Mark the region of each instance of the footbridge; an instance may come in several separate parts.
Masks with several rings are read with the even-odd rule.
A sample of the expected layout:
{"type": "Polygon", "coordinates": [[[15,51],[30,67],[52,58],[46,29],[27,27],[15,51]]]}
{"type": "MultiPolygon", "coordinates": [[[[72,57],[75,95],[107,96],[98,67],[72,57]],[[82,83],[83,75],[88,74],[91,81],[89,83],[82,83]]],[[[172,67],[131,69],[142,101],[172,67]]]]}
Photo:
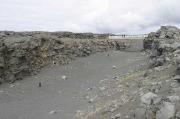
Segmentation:
{"type": "Polygon", "coordinates": [[[127,45],[125,46],[128,46],[125,51],[130,51],[134,52],[141,51],[143,48],[143,40],[149,35],[147,34],[132,35],[127,35],[121,34],[123,35],[109,35],[109,39],[112,40],[118,40],[123,42],[127,45]]]}
{"type": "Polygon", "coordinates": [[[123,34],[119,35],[109,35],[109,39],[143,39],[147,37],[149,35],[147,34],[132,35],[128,35],[123,34]]]}

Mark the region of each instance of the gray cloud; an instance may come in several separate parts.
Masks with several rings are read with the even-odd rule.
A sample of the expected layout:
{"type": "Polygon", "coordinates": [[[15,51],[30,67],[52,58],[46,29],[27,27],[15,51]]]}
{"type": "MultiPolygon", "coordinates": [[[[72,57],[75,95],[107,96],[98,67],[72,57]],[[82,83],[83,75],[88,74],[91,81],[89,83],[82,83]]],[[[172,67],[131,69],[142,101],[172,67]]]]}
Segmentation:
{"type": "Polygon", "coordinates": [[[160,25],[174,25],[179,26],[180,20],[180,13],[179,15],[180,7],[179,8],[180,0],[119,0],[5,0],[1,1],[0,8],[0,30],[4,30],[27,31],[35,30],[54,31],[63,31],[86,32],[97,32],[101,33],[105,32],[120,33],[144,33],[156,30],[160,25]]]}

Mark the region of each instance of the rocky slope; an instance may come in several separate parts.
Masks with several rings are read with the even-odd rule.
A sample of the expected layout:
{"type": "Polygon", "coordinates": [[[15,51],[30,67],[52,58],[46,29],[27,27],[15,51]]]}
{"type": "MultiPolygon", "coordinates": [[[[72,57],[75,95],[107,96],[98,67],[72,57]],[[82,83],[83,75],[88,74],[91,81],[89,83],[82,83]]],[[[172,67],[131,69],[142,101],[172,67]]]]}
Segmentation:
{"type": "Polygon", "coordinates": [[[65,64],[76,57],[84,57],[96,52],[100,52],[114,49],[119,50],[123,50],[127,45],[126,43],[119,41],[114,41],[106,39],[109,34],[102,34],[82,33],[60,32],[51,32],[53,33],[47,32],[13,32],[5,31],[0,33],[0,83],[5,82],[14,82],[15,80],[19,80],[26,76],[30,75],[39,71],[43,67],[47,65],[52,65],[65,64]]]}
{"type": "Polygon", "coordinates": [[[178,28],[170,26],[164,26],[156,32],[149,34],[148,38],[144,40],[144,47],[148,52],[149,61],[148,62],[147,69],[142,66],[142,70],[132,71],[125,75],[120,77],[121,78],[115,77],[117,78],[103,80],[99,82],[99,88],[95,91],[90,91],[88,95],[94,94],[95,96],[89,99],[89,103],[91,103],[93,107],[89,107],[87,111],[78,111],[76,117],[76,118],[81,119],[180,119],[180,57],[180,43],[179,39],[180,35],[180,31],[178,28]]]}

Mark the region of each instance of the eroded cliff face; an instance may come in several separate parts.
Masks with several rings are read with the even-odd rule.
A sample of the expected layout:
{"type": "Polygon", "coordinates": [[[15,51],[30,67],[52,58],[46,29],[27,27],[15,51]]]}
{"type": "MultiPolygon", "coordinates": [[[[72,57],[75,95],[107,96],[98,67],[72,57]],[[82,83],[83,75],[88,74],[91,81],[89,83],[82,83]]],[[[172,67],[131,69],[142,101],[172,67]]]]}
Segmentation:
{"type": "Polygon", "coordinates": [[[27,76],[37,72],[43,67],[47,65],[54,65],[65,64],[67,63],[76,57],[84,57],[96,52],[100,52],[114,49],[118,50],[122,50],[126,48],[126,44],[124,42],[105,39],[102,39],[105,35],[84,34],[62,33],[55,33],[33,32],[18,32],[20,33],[12,32],[1,32],[0,35],[0,82],[11,82],[22,79],[25,76],[27,76]],[[101,39],[98,39],[99,36],[101,39]]]}

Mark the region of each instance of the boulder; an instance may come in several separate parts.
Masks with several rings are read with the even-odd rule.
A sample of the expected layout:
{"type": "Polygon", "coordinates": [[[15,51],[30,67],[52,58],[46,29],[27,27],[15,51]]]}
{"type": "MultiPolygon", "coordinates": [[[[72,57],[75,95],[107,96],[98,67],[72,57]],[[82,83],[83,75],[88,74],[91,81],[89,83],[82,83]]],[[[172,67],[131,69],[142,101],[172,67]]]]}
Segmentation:
{"type": "Polygon", "coordinates": [[[179,82],[180,84],[180,75],[177,75],[173,77],[173,80],[175,80],[179,82]]]}
{"type": "Polygon", "coordinates": [[[143,108],[137,108],[134,112],[134,119],[145,119],[146,117],[146,110],[143,108]]]}
{"type": "Polygon", "coordinates": [[[175,102],[176,102],[180,101],[180,97],[176,95],[172,95],[174,96],[169,96],[167,97],[170,101],[174,103],[175,102]]]}
{"type": "Polygon", "coordinates": [[[176,119],[180,119],[180,112],[179,110],[176,114],[176,119]]]}
{"type": "Polygon", "coordinates": [[[145,94],[141,97],[141,101],[142,103],[147,105],[156,104],[160,102],[160,98],[158,97],[159,96],[151,92],[149,92],[145,94]]]}
{"type": "Polygon", "coordinates": [[[162,106],[158,112],[157,111],[156,119],[170,119],[174,117],[175,115],[175,108],[174,104],[173,104],[169,102],[164,102],[162,106]]]}

